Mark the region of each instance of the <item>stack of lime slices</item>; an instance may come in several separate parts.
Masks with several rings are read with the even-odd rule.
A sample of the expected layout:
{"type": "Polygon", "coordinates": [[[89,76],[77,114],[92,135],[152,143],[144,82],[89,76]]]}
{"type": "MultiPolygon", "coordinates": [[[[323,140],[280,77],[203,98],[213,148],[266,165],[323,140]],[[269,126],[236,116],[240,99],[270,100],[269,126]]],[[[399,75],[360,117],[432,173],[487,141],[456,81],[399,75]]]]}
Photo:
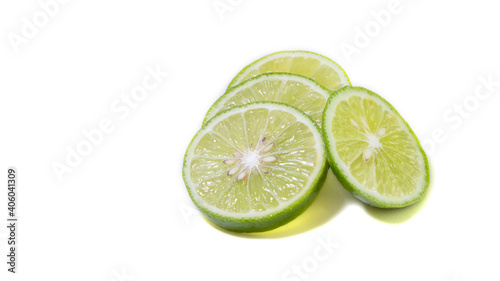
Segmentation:
{"type": "Polygon", "coordinates": [[[340,66],[326,57],[307,51],[287,51],[270,54],[245,67],[232,81],[227,90],[211,107],[207,113],[202,127],[194,137],[186,152],[183,167],[183,177],[188,191],[194,203],[209,220],[220,227],[237,232],[257,232],[271,230],[287,223],[295,218],[311,205],[323,184],[329,164],[344,187],[364,202],[377,207],[394,208],[406,206],[421,199],[429,183],[429,174],[426,156],[413,132],[392,106],[379,96],[365,89],[350,86],[349,78],[340,66]]]}

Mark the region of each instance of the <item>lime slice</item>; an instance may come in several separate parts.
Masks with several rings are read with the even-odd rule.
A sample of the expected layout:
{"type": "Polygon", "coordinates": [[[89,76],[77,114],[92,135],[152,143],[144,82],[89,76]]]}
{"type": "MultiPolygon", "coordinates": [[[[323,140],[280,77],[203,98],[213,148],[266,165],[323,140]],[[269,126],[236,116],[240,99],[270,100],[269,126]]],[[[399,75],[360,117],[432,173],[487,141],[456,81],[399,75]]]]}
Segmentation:
{"type": "Polygon", "coordinates": [[[242,70],[231,82],[228,87],[232,87],[244,81],[263,73],[278,72],[285,72],[299,75],[311,78],[326,88],[333,91],[346,85],[350,85],[350,81],[345,72],[338,64],[326,57],[312,52],[304,51],[284,51],[271,54],[253,62],[242,70]]]}
{"type": "Polygon", "coordinates": [[[323,116],[323,134],[325,139],[329,162],[335,174],[344,187],[362,201],[371,205],[384,208],[395,208],[407,206],[421,199],[428,188],[429,182],[429,170],[427,158],[416,136],[408,125],[399,114],[386,100],[369,90],[359,87],[347,86],[335,92],[328,101],[323,116]]]}
{"type": "Polygon", "coordinates": [[[324,145],[319,127],[309,116],[289,105],[271,102],[257,102],[233,108],[217,115],[205,124],[193,139],[185,154],[183,170],[183,176],[188,191],[194,203],[210,221],[223,228],[238,232],[258,232],[276,228],[292,220],[304,211],[314,200],[325,178],[327,165],[324,145]]]}
{"type": "Polygon", "coordinates": [[[285,73],[270,73],[260,75],[254,78],[247,80],[240,84],[231,88],[215,102],[206,115],[204,122],[206,122],[218,113],[235,106],[258,101],[273,101],[286,103],[293,106],[309,115],[320,127],[321,123],[322,113],[327,101],[331,94],[331,92],[311,79],[302,76],[285,73]]]}

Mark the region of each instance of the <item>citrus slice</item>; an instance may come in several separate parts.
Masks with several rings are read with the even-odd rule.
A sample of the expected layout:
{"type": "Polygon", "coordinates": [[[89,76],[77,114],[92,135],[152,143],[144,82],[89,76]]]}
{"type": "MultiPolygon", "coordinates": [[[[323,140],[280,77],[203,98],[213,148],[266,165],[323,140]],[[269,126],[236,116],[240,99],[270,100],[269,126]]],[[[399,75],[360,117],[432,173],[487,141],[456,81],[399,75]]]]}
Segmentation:
{"type": "Polygon", "coordinates": [[[183,177],[188,191],[194,203],[209,220],[220,227],[237,232],[256,232],[274,229],[292,220],[304,211],[314,200],[325,178],[327,165],[324,145],[319,127],[309,116],[287,104],[270,102],[258,102],[232,108],[215,116],[202,127],[193,139],[185,154],[183,169],[183,177]]]}
{"type": "Polygon", "coordinates": [[[384,208],[398,208],[412,204],[422,198],[429,185],[429,168],[427,158],[417,138],[409,126],[399,114],[388,102],[378,95],[364,88],[348,86],[335,92],[328,101],[323,114],[323,134],[325,139],[329,162],[335,174],[344,187],[362,201],[374,206],[384,208]]]}
{"type": "Polygon", "coordinates": [[[299,75],[311,78],[329,90],[336,90],[346,85],[350,85],[349,79],[344,70],[338,64],[326,57],[312,52],[304,51],[283,51],[270,54],[255,61],[241,70],[228,86],[228,88],[232,87],[244,81],[263,73],[278,72],[285,72],[299,75]]]}
{"type": "Polygon", "coordinates": [[[273,101],[286,103],[293,106],[309,115],[320,127],[321,123],[322,113],[327,100],[330,96],[331,92],[311,79],[302,76],[285,73],[271,73],[260,75],[231,88],[214,103],[206,115],[204,123],[220,112],[235,106],[258,101],[273,101]]]}

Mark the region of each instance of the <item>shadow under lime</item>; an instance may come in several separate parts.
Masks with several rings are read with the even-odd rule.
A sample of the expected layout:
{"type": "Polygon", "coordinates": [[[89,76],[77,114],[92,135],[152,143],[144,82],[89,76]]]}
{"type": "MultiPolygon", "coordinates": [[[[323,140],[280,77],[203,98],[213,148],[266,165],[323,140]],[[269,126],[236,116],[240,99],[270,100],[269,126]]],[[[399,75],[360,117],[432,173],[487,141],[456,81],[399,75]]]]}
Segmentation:
{"type": "Polygon", "coordinates": [[[342,186],[329,168],[326,179],[317,197],[310,207],[307,210],[294,220],[287,224],[271,231],[256,233],[238,233],[229,231],[219,227],[206,219],[205,220],[215,228],[230,235],[246,238],[263,239],[272,239],[292,236],[306,232],[325,224],[339,214],[349,200],[355,200],[342,186]]]}
{"type": "Polygon", "coordinates": [[[362,203],[346,190],[342,186],[330,169],[329,169],[326,180],[313,204],[302,214],[294,220],[287,224],[271,231],[256,233],[239,233],[226,230],[214,224],[205,218],[205,221],[221,232],[237,237],[257,239],[274,239],[288,237],[304,233],[314,229],[327,223],[335,217],[349,204],[355,204],[364,206],[366,213],[377,220],[389,224],[400,224],[408,221],[421,211],[426,204],[432,191],[434,170],[430,165],[430,183],[427,191],[422,200],[412,205],[403,208],[393,209],[384,209],[370,206],[362,203]]]}

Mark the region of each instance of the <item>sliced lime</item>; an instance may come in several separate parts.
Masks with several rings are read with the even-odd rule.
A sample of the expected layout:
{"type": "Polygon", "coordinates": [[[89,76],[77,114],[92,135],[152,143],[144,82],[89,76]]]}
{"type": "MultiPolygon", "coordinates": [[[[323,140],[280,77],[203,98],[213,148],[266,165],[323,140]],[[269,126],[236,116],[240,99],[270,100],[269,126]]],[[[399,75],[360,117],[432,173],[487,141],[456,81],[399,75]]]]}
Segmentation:
{"type": "Polygon", "coordinates": [[[311,79],[302,76],[285,73],[271,73],[267,74],[262,74],[254,78],[247,80],[240,84],[231,88],[214,103],[206,115],[204,123],[220,112],[236,106],[258,101],[273,101],[285,103],[293,106],[309,115],[319,126],[321,123],[322,113],[327,100],[330,96],[331,92],[311,79]]]}
{"type": "Polygon", "coordinates": [[[187,189],[193,201],[206,217],[220,227],[237,232],[254,232],[270,230],[280,226],[292,220],[305,210],[312,202],[317,194],[326,175],[326,153],[319,128],[309,116],[288,104],[269,102],[258,102],[232,108],[217,115],[206,123],[195,136],[187,150],[184,158],[183,175],[187,189]]]}
{"type": "Polygon", "coordinates": [[[386,100],[369,90],[359,87],[347,86],[335,92],[328,101],[323,114],[323,134],[325,139],[329,162],[335,174],[344,187],[361,200],[371,205],[384,208],[395,208],[407,206],[421,199],[428,188],[429,182],[429,170],[427,158],[416,136],[408,125],[399,114],[386,100]]]}
{"type": "Polygon", "coordinates": [[[283,72],[301,75],[310,78],[314,80],[329,90],[336,90],[346,85],[350,85],[350,81],[345,72],[338,64],[326,57],[312,52],[304,51],[283,51],[270,54],[255,61],[243,69],[231,82],[228,87],[229,88],[263,73],[278,72],[283,72]]]}

